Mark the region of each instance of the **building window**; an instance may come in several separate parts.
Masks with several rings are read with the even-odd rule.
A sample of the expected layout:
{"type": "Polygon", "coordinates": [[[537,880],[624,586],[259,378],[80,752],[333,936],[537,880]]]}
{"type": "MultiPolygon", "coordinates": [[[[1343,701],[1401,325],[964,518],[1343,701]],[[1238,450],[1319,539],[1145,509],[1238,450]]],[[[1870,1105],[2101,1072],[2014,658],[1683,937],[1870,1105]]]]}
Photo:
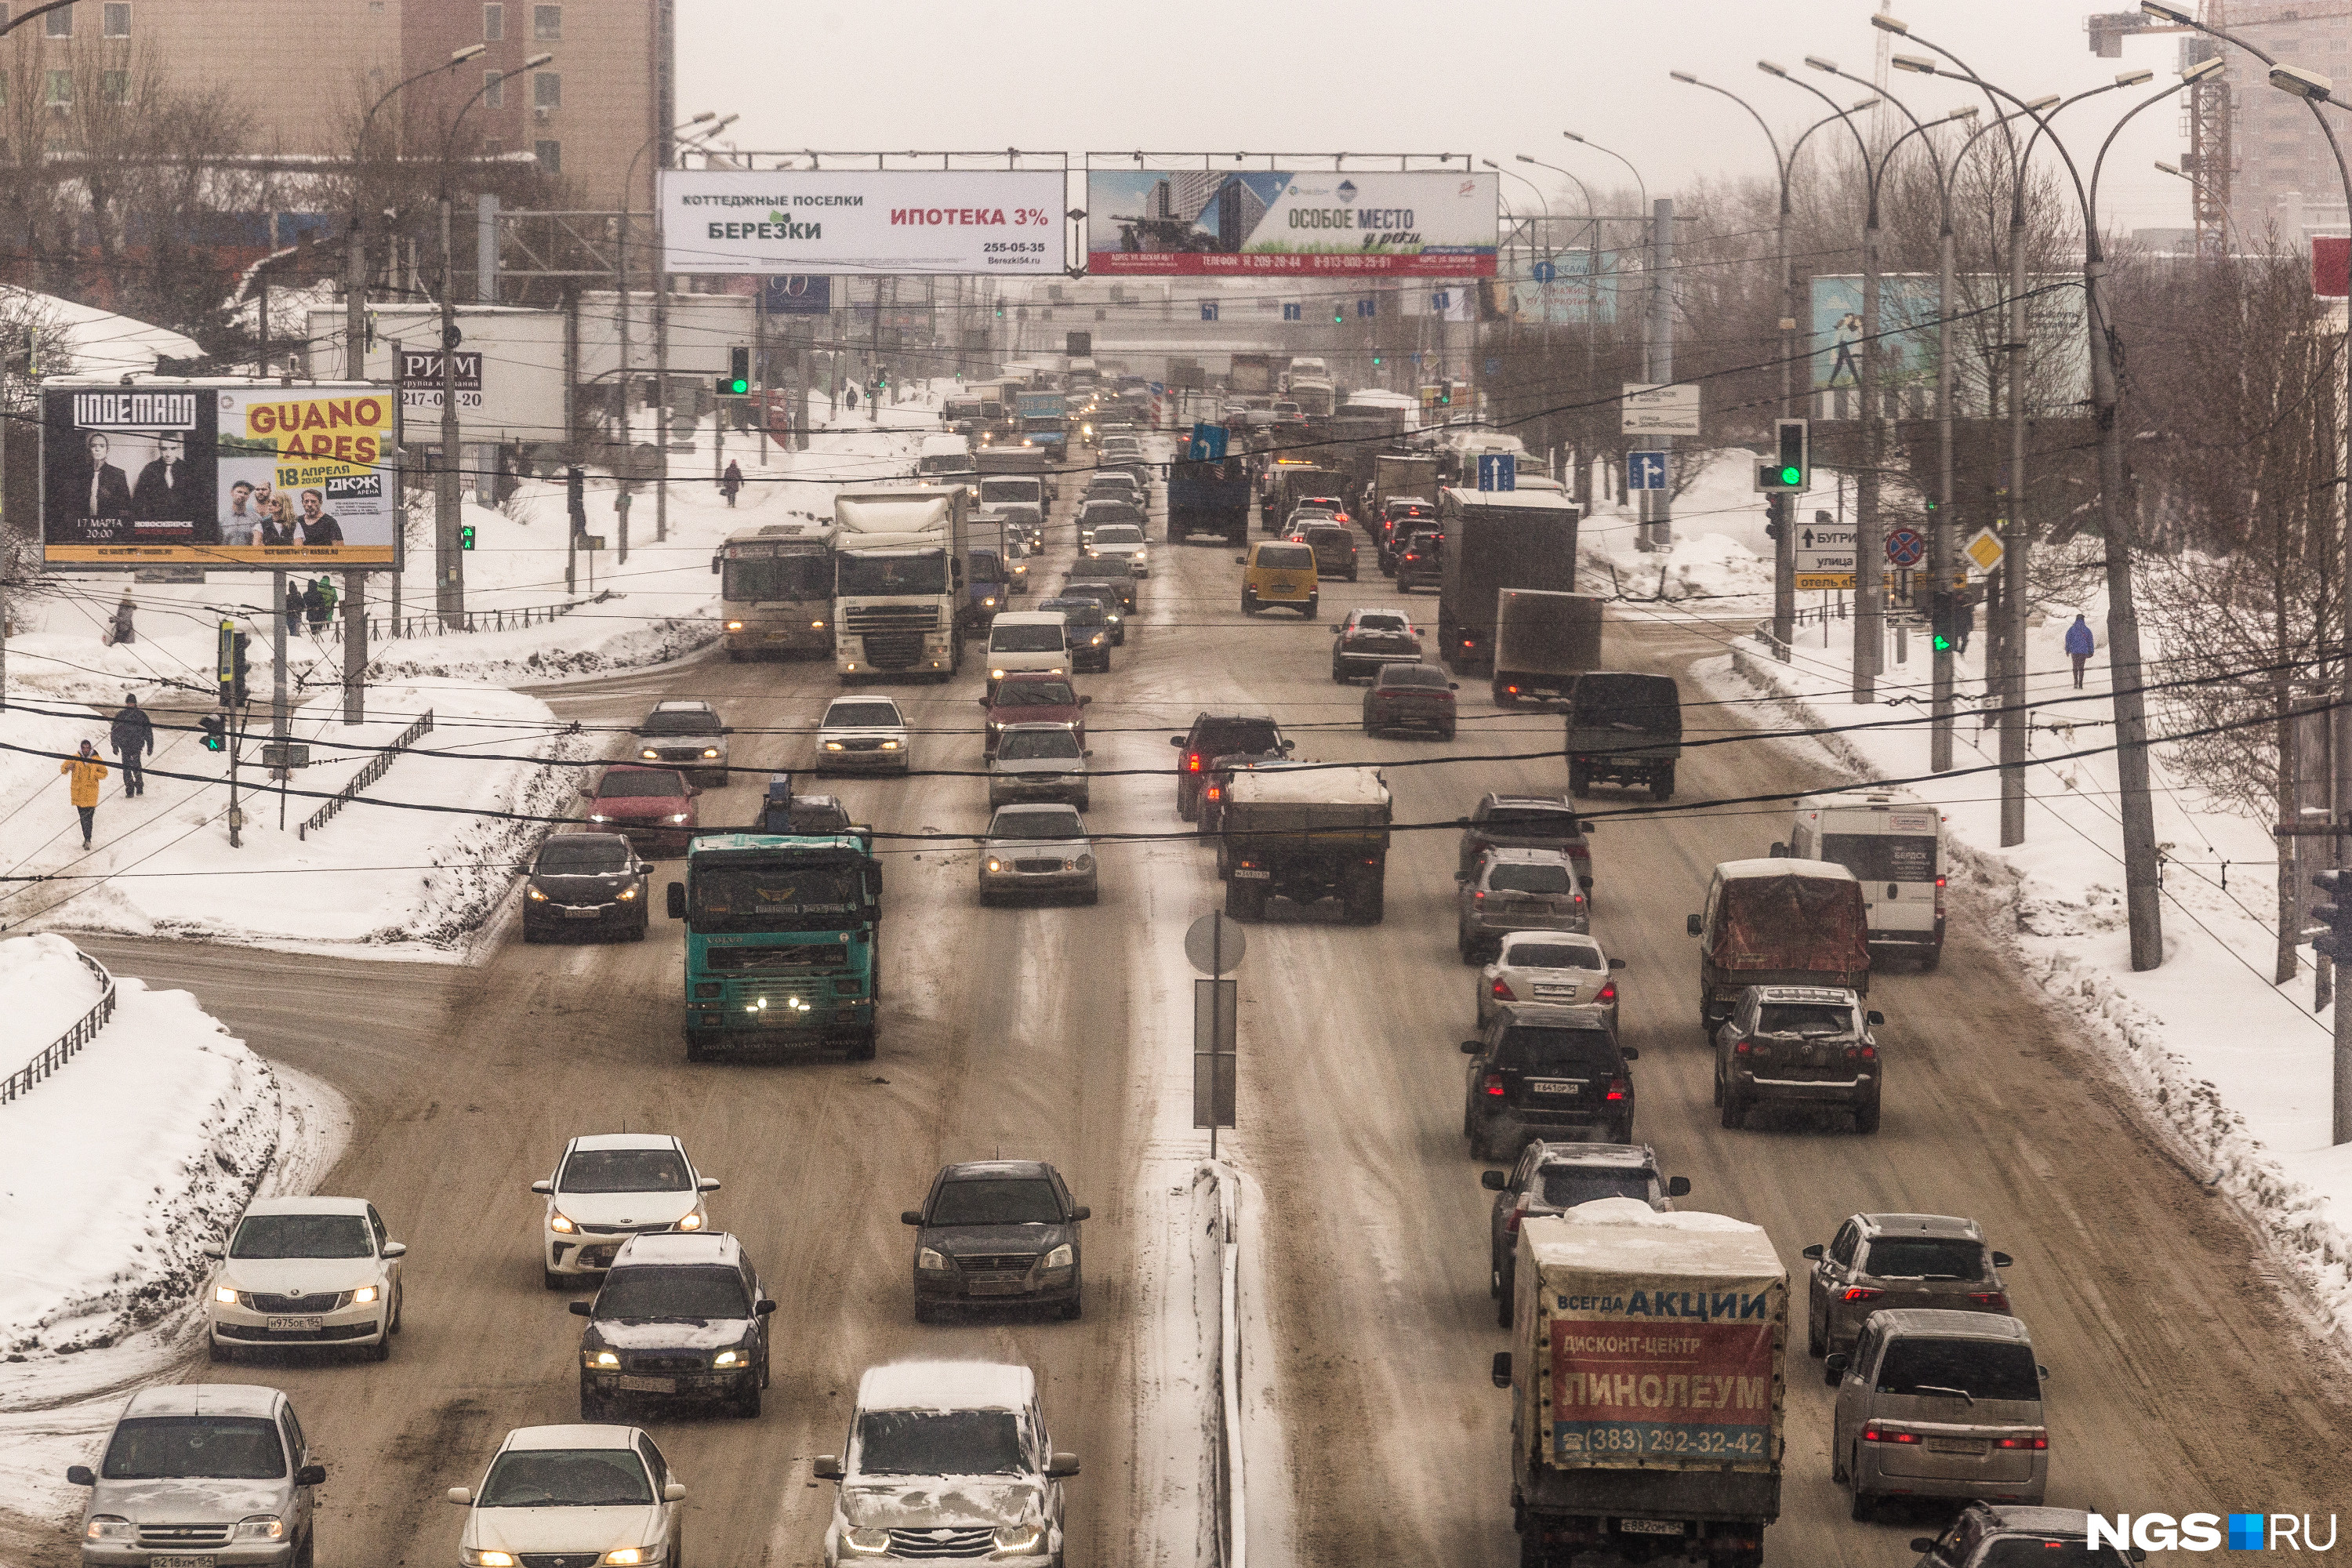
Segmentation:
{"type": "Polygon", "coordinates": [[[535,156],[542,173],[552,175],[562,174],[562,155],[560,140],[539,140],[534,144],[535,156]]]}
{"type": "Polygon", "coordinates": [[[110,38],[126,38],[131,36],[131,6],[128,0],[108,0],[103,7],[102,19],[103,37],[110,38]]]}
{"type": "Polygon", "coordinates": [[[483,38],[487,41],[502,41],[504,37],[504,5],[499,3],[488,3],[483,5],[483,38]]]}
{"type": "Polygon", "coordinates": [[[50,69],[46,72],[46,101],[53,107],[66,107],[72,101],[72,75],[68,70],[50,69]]]}
{"type": "Polygon", "coordinates": [[[505,104],[503,73],[496,70],[485,71],[485,82],[484,105],[489,109],[502,109],[505,104]]]}
{"type": "Polygon", "coordinates": [[[106,70],[101,73],[100,83],[103,99],[108,104],[120,105],[128,103],[130,97],[129,73],[124,70],[106,70]]]}
{"type": "Polygon", "coordinates": [[[533,40],[541,42],[561,41],[562,36],[562,6],[559,4],[535,4],[533,7],[533,40]]]}
{"type": "Polygon", "coordinates": [[[536,109],[553,109],[562,105],[562,73],[551,71],[540,71],[533,74],[533,102],[536,109]]]}
{"type": "Polygon", "coordinates": [[[51,37],[68,37],[72,36],[74,6],[68,5],[58,10],[47,13],[44,18],[45,36],[51,37]]]}

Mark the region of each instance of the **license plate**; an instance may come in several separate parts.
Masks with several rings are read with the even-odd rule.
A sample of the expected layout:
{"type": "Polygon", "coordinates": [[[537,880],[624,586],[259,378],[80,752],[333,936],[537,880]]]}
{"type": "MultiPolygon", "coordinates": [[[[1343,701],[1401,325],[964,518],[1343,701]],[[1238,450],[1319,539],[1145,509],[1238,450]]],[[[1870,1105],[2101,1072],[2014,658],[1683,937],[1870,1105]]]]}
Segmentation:
{"type": "Polygon", "coordinates": [[[675,1377],[662,1376],[641,1376],[623,1375],[617,1380],[619,1388],[625,1392],[668,1394],[677,1393],[677,1381],[675,1377]]]}
{"type": "Polygon", "coordinates": [[[1982,1439],[1948,1438],[1929,1437],[1925,1445],[1928,1451],[1948,1454],[1979,1456],[1987,1452],[1987,1441],[1982,1439]]]}
{"type": "Polygon", "coordinates": [[[985,1279],[972,1279],[968,1286],[969,1293],[977,1296],[1003,1296],[1023,1293],[1026,1288],[1026,1280],[1015,1278],[998,1280],[985,1279]]]}
{"type": "Polygon", "coordinates": [[[1554,985],[1538,984],[1532,990],[1538,1001],[1573,1004],[1579,995],[1580,987],[1572,985],[1554,985]]]}
{"type": "Polygon", "coordinates": [[[1243,868],[1236,868],[1231,873],[1233,878],[1249,879],[1270,879],[1271,874],[1269,870],[1243,868]]]}
{"type": "Polygon", "coordinates": [[[323,1320],[320,1317],[273,1316],[267,1319],[267,1330],[274,1332],[295,1331],[317,1331],[323,1327],[323,1320]]]}
{"type": "Polygon", "coordinates": [[[1560,1080],[1528,1080],[1528,1087],[1532,1093],[1558,1096],[1573,1096],[1579,1094],[1582,1086],[1580,1082],[1560,1080]]]}
{"type": "Polygon", "coordinates": [[[593,920],[598,917],[602,910],[592,907],[567,907],[564,911],[565,918],[574,920],[593,920]]]}
{"type": "Polygon", "coordinates": [[[150,1568],[215,1568],[216,1558],[209,1554],[151,1554],[147,1560],[150,1568]]]}
{"type": "Polygon", "coordinates": [[[1624,1518],[1618,1521],[1618,1527],[1622,1532],[1651,1535],[1683,1536],[1685,1529],[1680,1523],[1665,1521],[1624,1518]]]}

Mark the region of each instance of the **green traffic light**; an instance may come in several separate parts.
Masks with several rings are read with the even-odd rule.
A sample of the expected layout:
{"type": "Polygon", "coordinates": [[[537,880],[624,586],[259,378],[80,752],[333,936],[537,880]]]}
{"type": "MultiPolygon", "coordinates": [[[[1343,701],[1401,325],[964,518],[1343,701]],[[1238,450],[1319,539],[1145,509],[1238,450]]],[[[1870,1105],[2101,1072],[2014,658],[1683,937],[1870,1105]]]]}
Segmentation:
{"type": "Polygon", "coordinates": [[[474,525],[466,525],[461,528],[461,550],[471,551],[475,546],[476,530],[474,525]]]}
{"type": "Polygon", "coordinates": [[[1780,479],[1782,485],[1794,486],[1800,484],[1802,479],[1801,470],[1796,468],[1784,466],[1780,471],[1780,479]]]}
{"type": "Polygon", "coordinates": [[[1933,650],[1938,652],[1951,651],[1954,647],[1952,639],[1944,634],[1938,633],[1933,637],[1933,650]]]}

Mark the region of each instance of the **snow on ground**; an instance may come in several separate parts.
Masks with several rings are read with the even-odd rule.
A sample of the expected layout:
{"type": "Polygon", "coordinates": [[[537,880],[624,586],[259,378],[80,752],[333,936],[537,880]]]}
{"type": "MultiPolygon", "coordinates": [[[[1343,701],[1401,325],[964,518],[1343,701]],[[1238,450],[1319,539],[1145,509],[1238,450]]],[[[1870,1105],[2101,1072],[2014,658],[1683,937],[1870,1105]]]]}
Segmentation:
{"type": "MultiPolygon", "coordinates": [[[[84,852],[57,761],[0,752],[0,825],[9,825],[6,875],[54,878],[0,889],[0,925],[112,931],[406,958],[462,958],[488,913],[512,883],[512,866],[545,829],[529,821],[355,803],[304,839],[299,826],[421,714],[432,710],[436,725],[362,793],[370,799],[567,817],[576,811],[577,770],[550,764],[589,753],[539,699],[471,683],[422,680],[372,691],[369,724],[343,726],[338,697],[320,697],[299,710],[291,730],[311,746],[311,764],[289,784],[281,829],[276,793],[255,787],[261,777],[249,742],[243,759],[243,847],[227,844],[226,755],[205,752],[188,731],[161,730],[144,795],[124,798],[119,771],[103,784],[94,851],[84,852]]],[[[105,745],[105,722],[93,711],[79,721],[11,708],[0,715],[0,742],[56,753],[86,735],[105,745]]]]}
{"type": "MultiPolygon", "coordinates": [[[[1579,529],[1580,589],[1630,601],[1692,601],[1755,596],[1769,605],[1772,586],[1772,544],[1766,535],[1765,498],[1751,489],[1753,454],[1735,450],[1710,458],[1673,505],[1673,542],[1663,550],[1641,550],[1637,513],[1629,499],[1603,500],[1601,484],[1595,483],[1593,511],[1579,529]]],[[[1800,498],[1807,510],[1832,509],[1838,504],[1832,489],[1822,489],[1800,498]]]]}
{"type": "MultiPolygon", "coordinates": [[[[81,1460],[120,1408],[121,1391],[184,1361],[200,1319],[195,1295],[210,1267],[199,1248],[222,1237],[253,1196],[307,1191],[331,1163],[349,1122],[341,1100],[321,1085],[264,1062],[201,1010],[193,996],[119,974],[113,1019],[57,1074],[0,1110],[0,1228],[10,1237],[9,1262],[0,1277],[0,1487],[18,1512],[63,1519],[83,1495],[63,1481],[64,1467],[81,1460]]],[[[12,1004],[0,1016],[0,1062],[12,1068],[37,1052],[97,1000],[100,988],[61,936],[0,939],[0,991],[12,1004]]]]}

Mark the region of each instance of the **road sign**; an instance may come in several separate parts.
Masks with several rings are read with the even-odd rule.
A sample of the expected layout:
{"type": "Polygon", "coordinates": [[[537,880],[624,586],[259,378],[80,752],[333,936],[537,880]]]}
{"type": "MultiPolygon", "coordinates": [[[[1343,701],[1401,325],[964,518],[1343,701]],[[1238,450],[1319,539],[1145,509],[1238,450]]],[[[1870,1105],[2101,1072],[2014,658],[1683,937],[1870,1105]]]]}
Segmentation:
{"type": "Polygon", "coordinates": [[[265,742],[261,749],[261,765],[268,769],[278,770],[306,768],[309,764],[308,743],[265,742]]]}
{"type": "Polygon", "coordinates": [[[1622,433],[1630,435],[1695,436],[1701,434],[1700,388],[1695,384],[1623,384],[1621,406],[1622,433]]]}
{"type": "Polygon", "coordinates": [[[1186,455],[1189,460],[1199,462],[1221,462],[1225,459],[1228,448],[1229,433],[1223,426],[1196,423],[1192,426],[1186,455]]]}
{"type": "Polygon", "coordinates": [[[1883,541],[1888,564],[1900,568],[1914,568],[1926,557],[1927,542],[1918,531],[1907,528],[1897,528],[1888,532],[1883,541]]]}
{"type": "Polygon", "coordinates": [[[1857,568],[1856,527],[1836,522],[1825,512],[1816,514],[1815,521],[1798,527],[1794,566],[1796,587],[1805,590],[1853,589],[1857,568]]]}
{"type": "Polygon", "coordinates": [[[1962,552],[1979,572],[1989,573],[2000,564],[2005,553],[2005,547],[1998,534],[1990,527],[1981,529],[1965,543],[1962,552]]]}
{"type": "Polygon", "coordinates": [[[1536,262],[1531,269],[1531,276],[1534,281],[1540,284],[1549,284],[1557,279],[1557,268],[1555,264],[1549,260],[1536,262]]]}
{"type": "Polygon", "coordinates": [[[1478,457],[1478,489],[1483,491],[1510,491],[1516,489],[1516,455],[1508,453],[1486,453],[1478,457]]]}
{"type": "Polygon", "coordinates": [[[1631,490],[1664,490],[1667,489],[1666,469],[1668,454],[1659,451],[1633,451],[1626,455],[1626,489],[1631,490]]]}
{"type": "Polygon", "coordinates": [[[1221,976],[1234,972],[1244,957],[1247,946],[1242,924],[1218,911],[1198,917],[1188,928],[1184,939],[1185,952],[1191,964],[1203,975],[1221,976]]]}

